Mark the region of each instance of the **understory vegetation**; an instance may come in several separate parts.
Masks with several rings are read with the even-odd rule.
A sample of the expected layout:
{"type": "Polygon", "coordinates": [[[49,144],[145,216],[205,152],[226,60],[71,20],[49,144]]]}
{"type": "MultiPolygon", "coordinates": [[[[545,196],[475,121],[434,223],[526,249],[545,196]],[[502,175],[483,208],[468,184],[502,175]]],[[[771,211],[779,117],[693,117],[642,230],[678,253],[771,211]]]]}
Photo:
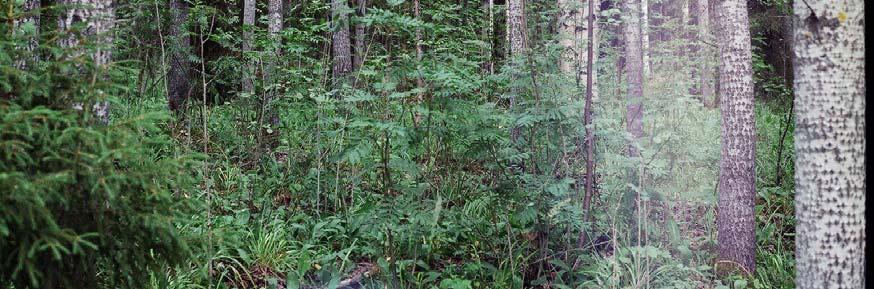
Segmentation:
{"type": "MultiPolygon", "coordinates": [[[[607,45],[600,47],[593,121],[596,188],[589,221],[583,218],[584,134],[584,85],[554,67],[560,53],[548,29],[556,9],[540,1],[530,2],[530,54],[495,62],[495,73],[483,73],[489,44],[480,35],[486,16],[476,3],[423,2],[422,19],[409,17],[407,1],[377,1],[360,20],[372,34],[364,62],[343,85],[330,86],[328,2],[294,1],[278,42],[259,24],[253,27],[255,48],[241,54],[236,3],[231,2],[193,0],[187,25],[193,43],[191,96],[181,113],[168,112],[164,71],[168,63],[163,40],[146,32],[162,26],[158,1],[131,1],[116,8],[117,17],[130,23],[117,28],[112,64],[97,66],[87,57],[58,46],[44,27],[38,49],[44,59],[20,68],[22,34],[8,33],[17,8],[0,8],[0,201],[0,288],[348,288],[344,281],[359,275],[365,288],[794,288],[794,207],[792,91],[765,60],[756,61],[756,212],[757,268],[750,277],[718,277],[714,271],[716,198],[720,155],[720,113],[711,100],[689,95],[691,60],[715,65],[715,54],[696,60],[676,56],[683,39],[651,46],[653,63],[645,84],[644,138],[639,145],[641,158],[627,157],[625,86],[616,68],[622,51],[607,45]],[[256,63],[255,93],[237,91],[244,63],[256,63]],[[101,125],[90,108],[105,100],[111,105],[110,123],[101,125]],[[427,53],[417,61],[413,38],[421,30],[427,53]],[[513,143],[508,130],[519,126],[522,138],[513,143]],[[626,178],[632,169],[642,178],[635,185],[626,178]],[[508,107],[508,97],[515,96],[515,107],[508,107]],[[588,242],[579,247],[581,233],[588,242]]],[[[615,24],[604,19],[600,42],[616,41],[615,24]]]]}

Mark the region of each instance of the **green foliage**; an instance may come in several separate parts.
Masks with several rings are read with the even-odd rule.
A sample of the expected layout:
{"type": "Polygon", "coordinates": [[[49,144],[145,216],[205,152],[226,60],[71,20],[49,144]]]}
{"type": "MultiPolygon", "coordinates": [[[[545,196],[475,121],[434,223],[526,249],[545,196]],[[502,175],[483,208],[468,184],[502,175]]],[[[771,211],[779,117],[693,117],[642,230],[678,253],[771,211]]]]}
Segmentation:
{"type": "MultiPolygon", "coordinates": [[[[186,174],[194,163],[191,156],[173,157],[160,152],[173,149],[173,142],[159,125],[167,120],[167,113],[152,113],[117,118],[105,126],[96,122],[89,107],[107,98],[126,89],[101,81],[101,71],[86,59],[68,58],[68,51],[59,54],[61,58],[52,61],[27,63],[27,69],[18,69],[12,59],[26,54],[4,35],[0,40],[0,111],[0,257],[0,287],[12,283],[18,288],[122,287],[131,288],[143,287],[148,281],[149,271],[184,260],[189,252],[185,239],[177,227],[191,210],[189,198],[194,194],[193,179],[186,174]],[[78,105],[85,109],[73,109],[78,105]]],[[[59,49],[49,44],[39,49],[45,51],[59,49]]],[[[7,31],[5,25],[0,25],[0,30],[7,31]]]]}

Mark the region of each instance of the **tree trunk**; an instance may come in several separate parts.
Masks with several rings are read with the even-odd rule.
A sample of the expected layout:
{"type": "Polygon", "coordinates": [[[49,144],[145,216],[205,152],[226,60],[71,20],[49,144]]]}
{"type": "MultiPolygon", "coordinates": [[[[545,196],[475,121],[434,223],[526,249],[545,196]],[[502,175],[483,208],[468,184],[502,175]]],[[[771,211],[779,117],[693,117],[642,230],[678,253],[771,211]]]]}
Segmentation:
{"type": "MultiPolygon", "coordinates": [[[[526,20],[524,16],[524,0],[507,0],[507,36],[510,49],[510,57],[511,61],[518,61],[525,55],[527,47],[525,42],[527,30],[526,20]]],[[[510,135],[513,143],[517,143],[520,135],[520,128],[513,124],[510,128],[510,135]]],[[[519,91],[514,88],[509,97],[509,109],[513,110],[516,104],[519,91]]],[[[511,81],[518,81],[520,77],[514,74],[511,81]]]]}
{"type": "Polygon", "coordinates": [[[483,0],[483,12],[486,17],[486,22],[482,29],[482,39],[486,44],[482,52],[483,58],[483,62],[481,67],[483,75],[490,75],[494,73],[493,54],[494,47],[492,40],[494,25],[494,13],[493,15],[494,0],[483,0]]]}
{"type": "Polygon", "coordinates": [[[332,32],[333,62],[333,68],[332,72],[334,87],[337,88],[344,80],[349,72],[351,72],[352,68],[349,26],[349,18],[347,12],[347,5],[346,0],[332,0],[331,4],[332,14],[332,32]]]}
{"type": "Polygon", "coordinates": [[[720,164],[717,227],[718,250],[717,271],[723,273],[742,273],[748,275],[755,273],[755,195],[755,125],[750,32],[746,4],[744,0],[722,0],[715,2],[717,30],[721,37],[718,42],[720,61],[720,83],[721,93],[720,108],[722,115],[722,147],[720,164]]]}
{"type": "Polygon", "coordinates": [[[641,45],[642,61],[643,73],[644,77],[645,77],[651,74],[650,54],[649,19],[649,5],[648,0],[640,0],[640,29],[641,45]]]}
{"type": "Polygon", "coordinates": [[[796,217],[797,221],[796,249],[797,267],[796,284],[799,289],[818,288],[865,288],[865,233],[866,172],[865,163],[865,85],[864,2],[860,0],[844,1],[839,4],[829,1],[795,1],[794,7],[795,43],[794,79],[796,119],[795,142],[796,217]]]}
{"type": "Polygon", "coordinates": [[[566,74],[575,74],[581,70],[582,60],[582,41],[584,36],[581,30],[585,29],[582,23],[582,18],[584,14],[582,1],[570,0],[558,0],[557,4],[559,12],[558,23],[558,42],[562,49],[561,55],[559,61],[559,69],[566,74]]]}
{"type": "MultiPolygon", "coordinates": [[[[111,34],[114,24],[114,12],[112,0],[60,0],[57,4],[70,6],[58,18],[58,29],[62,31],[69,31],[80,22],[86,22],[85,31],[80,31],[83,37],[93,38],[98,45],[91,53],[91,57],[96,66],[105,66],[111,61],[112,53],[111,46],[113,39],[111,34]]],[[[74,49],[74,56],[85,52],[82,47],[78,47],[81,39],[74,33],[66,33],[66,35],[59,38],[59,46],[66,48],[74,49]]],[[[105,101],[96,101],[91,108],[95,116],[101,123],[105,124],[109,123],[109,103],[105,101]]],[[[74,108],[82,109],[82,103],[74,104],[74,108]]]]}
{"type": "MultiPolygon", "coordinates": [[[[593,117],[593,105],[595,89],[595,69],[594,64],[597,56],[596,51],[596,38],[595,29],[596,7],[593,0],[588,0],[586,12],[587,26],[593,29],[587,29],[586,86],[586,94],[584,110],[585,142],[586,154],[585,190],[583,204],[583,222],[590,222],[590,208],[591,200],[594,194],[594,180],[595,176],[594,167],[594,138],[592,121],[593,117]]],[[[578,247],[582,247],[586,242],[586,232],[582,231],[579,236],[578,247]]]]}
{"type": "Polygon", "coordinates": [[[643,136],[643,126],[642,122],[643,110],[642,99],[643,101],[643,89],[644,69],[641,30],[641,9],[640,0],[625,0],[623,9],[631,15],[624,26],[625,52],[625,61],[627,84],[627,104],[626,127],[627,131],[631,134],[634,139],[633,143],[629,145],[628,155],[633,158],[640,156],[637,146],[637,140],[643,136]]]}
{"type": "Polygon", "coordinates": [[[253,31],[255,27],[256,1],[254,0],[243,0],[243,31],[242,48],[244,67],[242,81],[242,92],[254,93],[254,80],[255,68],[254,61],[250,59],[246,54],[253,49],[253,31]]]}
{"type": "MultiPolygon", "coordinates": [[[[638,147],[639,141],[643,136],[643,91],[644,69],[641,30],[641,5],[640,0],[624,0],[622,10],[629,16],[627,21],[623,23],[625,51],[625,63],[627,84],[626,101],[626,129],[632,138],[628,146],[627,156],[636,161],[641,156],[638,147]]],[[[638,210],[639,192],[630,189],[624,196],[625,203],[623,207],[633,229],[638,226],[635,212],[638,210]]],[[[635,186],[639,185],[638,165],[628,168],[627,174],[629,183],[635,186]]],[[[639,240],[638,235],[632,235],[632,239],[639,240]]]]}
{"type": "Polygon", "coordinates": [[[268,7],[268,32],[274,40],[278,41],[279,34],[282,29],[283,25],[282,9],[283,5],[281,0],[269,0],[268,7]]]}
{"type": "MultiPolygon", "coordinates": [[[[422,40],[422,36],[421,29],[417,28],[415,32],[415,38],[416,60],[417,66],[421,66],[424,54],[423,49],[421,44],[422,40]]],[[[420,18],[420,0],[413,0],[413,6],[414,18],[419,21],[420,18]]],[[[421,70],[419,67],[417,75],[417,88],[422,88],[425,86],[423,78],[421,74],[421,70]]],[[[416,97],[417,98],[417,102],[421,103],[423,100],[423,93],[419,92],[416,97]]]]}
{"type": "Polygon", "coordinates": [[[188,56],[190,52],[190,39],[187,33],[186,24],[188,16],[188,5],[185,1],[179,0],[169,0],[169,6],[170,14],[169,33],[171,50],[170,65],[167,77],[167,93],[169,109],[174,112],[179,113],[187,101],[191,90],[188,56]]]}
{"type": "Polygon", "coordinates": [[[16,65],[19,69],[23,69],[35,63],[39,60],[39,54],[37,50],[39,38],[40,18],[40,0],[25,0],[22,11],[25,15],[21,18],[14,21],[14,25],[19,32],[25,32],[21,30],[28,24],[32,24],[32,33],[26,35],[27,39],[24,49],[29,57],[16,61],[16,65]]]}
{"type": "MultiPolygon", "coordinates": [[[[366,52],[366,29],[363,22],[358,21],[355,26],[355,40],[354,44],[353,65],[353,69],[359,69],[363,63],[366,52]]],[[[357,0],[358,7],[357,8],[358,17],[362,17],[362,18],[366,16],[366,0],[357,0]]]]}

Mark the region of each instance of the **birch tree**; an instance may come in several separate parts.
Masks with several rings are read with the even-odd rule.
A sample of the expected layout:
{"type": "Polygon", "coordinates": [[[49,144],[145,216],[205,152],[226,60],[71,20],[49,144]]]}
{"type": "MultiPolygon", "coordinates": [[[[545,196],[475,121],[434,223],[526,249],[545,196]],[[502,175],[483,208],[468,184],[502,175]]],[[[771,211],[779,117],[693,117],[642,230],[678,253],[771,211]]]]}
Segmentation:
{"type": "Polygon", "coordinates": [[[794,79],[796,119],[795,140],[796,220],[796,282],[797,288],[865,288],[865,257],[866,253],[865,226],[866,177],[865,164],[865,83],[864,2],[860,0],[836,1],[809,0],[794,2],[795,44],[794,79]]]}
{"type": "MultiPolygon", "coordinates": [[[[101,67],[106,65],[111,61],[112,55],[111,46],[113,39],[110,33],[114,24],[114,13],[112,0],[61,0],[57,2],[66,8],[57,19],[58,29],[67,33],[59,38],[59,46],[73,50],[73,57],[80,55],[86,51],[81,45],[81,38],[93,38],[96,47],[90,52],[90,56],[96,66],[101,67]],[[77,24],[84,22],[85,29],[79,33],[70,33],[77,24]]],[[[98,101],[93,104],[91,108],[98,120],[105,124],[109,122],[109,103],[105,101],[98,101]]],[[[83,109],[81,102],[73,105],[77,109],[83,109]]]]}
{"type": "Polygon", "coordinates": [[[755,139],[755,128],[751,46],[746,0],[716,0],[713,7],[718,15],[715,19],[720,37],[718,42],[721,96],[720,107],[722,117],[721,140],[722,144],[719,177],[717,228],[718,251],[717,268],[721,273],[743,273],[748,275],[755,272],[755,139]]]}
{"type": "Polygon", "coordinates": [[[22,15],[14,20],[14,26],[18,33],[23,33],[26,37],[26,43],[23,48],[29,56],[16,62],[16,66],[21,69],[26,67],[39,60],[39,55],[37,50],[39,37],[40,19],[40,0],[25,0],[23,4],[22,15]]]}

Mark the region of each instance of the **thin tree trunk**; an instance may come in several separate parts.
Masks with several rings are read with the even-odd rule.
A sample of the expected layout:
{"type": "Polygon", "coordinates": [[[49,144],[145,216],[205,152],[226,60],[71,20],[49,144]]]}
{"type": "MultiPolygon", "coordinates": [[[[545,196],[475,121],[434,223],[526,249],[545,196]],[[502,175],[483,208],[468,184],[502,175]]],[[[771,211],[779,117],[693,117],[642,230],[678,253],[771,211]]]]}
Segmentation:
{"type": "Polygon", "coordinates": [[[641,30],[642,23],[641,22],[640,0],[625,0],[625,11],[629,11],[632,15],[624,26],[625,42],[625,60],[627,79],[627,104],[626,127],[627,131],[631,134],[634,140],[629,146],[628,155],[633,158],[641,156],[637,146],[637,140],[643,136],[643,125],[642,121],[643,111],[643,91],[644,69],[641,30]]]}
{"type": "MultiPolygon", "coordinates": [[[[587,26],[593,29],[587,29],[587,40],[586,83],[586,94],[584,112],[584,123],[586,130],[585,138],[586,156],[585,191],[583,203],[583,222],[590,222],[590,208],[591,200],[594,194],[594,180],[595,176],[594,161],[594,136],[593,132],[594,128],[592,123],[593,115],[593,105],[595,86],[595,71],[594,64],[596,56],[596,46],[595,23],[596,7],[593,0],[587,0],[588,4],[587,11],[587,26]]],[[[582,247],[586,242],[586,232],[582,231],[579,236],[578,247],[582,247]]]]}
{"type": "MultiPolygon", "coordinates": [[[[524,0],[507,0],[507,36],[510,48],[510,57],[511,61],[518,61],[525,55],[527,46],[525,42],[527,30],[526,20],[524,17],[524,0]]],[[[521,129],[514,124],[510,128],[510,132],[511,140],[514,144],[518,142],[521,129]]],[[[509,97],[509,109],[513,110],[516,104],[519,91],[514,88],[509,97]]],[[[514,74],[511,81],[519,81],[519,76],[514,74]]]]}
{"type": "Polygon", "coordinates": [[[255,27],[256,1],[254,0],[243,0],[243,31],[242,48],[244,67],[242,81],[242,92],[254,93],[254,80],[255,68],[254,61],[250,59],[246,54],[253,50],[253,31],[255,27]]]}
{"type": "Polygon", "coordinates": [[[794,79],[796,119],[795,142],[796,163],[795,168],[796,194],[796,285],[798,289],[827,288],[865,288],[866,227],[865,222],[866,185],[865,82],[864,2],[860,0],[836,2],[819,0],[795,1],[794,7],[795,43],[794,79]]]}
{"type": "Polygon", "coordinates": [[[167,77],[167,89],[168,105],[170,110],[176,113],[180,113],[188,99],[191,90],[190,77],[190,64],[188,61],[188,55],[190,52],[190,39],[186,27],[189,10],[187,2],[180,0],[169,0],[169,7],[170,13],[169,34],[171,51],[170,61],[170,65],[167,77]]]}
{"type": "Polygon", "coordinates": [[[483,12],[486,17],[486,21],[482,31],[482,38],[486,45],[483,49],[482,53],[483,57],[482,71],[484,75],[490,75],[494,73],[493,54],[494,46],[491,39],[493,34],[494,26],[494,0],[483,0],[483,12]]]}
{"type": "Polygon", "coordinates": [[[717,268],[720,273],[741,273],[749,275],[755,272],[755,195],[755,125],[750,32],[746,4],[745,0],[722,0],[715,3],[717,28],[718,33],[722,36],[718,42],[720,61],[720,81],[721,95],[720,108],[722,115],[722,151],[720,164],[717,224],[718,253],[717,268]]]}
{"type": "MultiPolygon", "coordinates": [[[[353,65],[353,69],[359,69],[363,63],[365,55],[366,49],[366,28],[362,21],[358,21],[355,26],[355,40],[354,44],[353,65]]],[[[357,0],[357,9],[358,17],[364,18],[366,15],[367,0],[357,0]]]]}
{"type": "Polygon", "coordinates": [[[347,5],[346,0],[332,0],[331,4],[332,14],[332,32],[333,62],[333,67],[332,72],[334,87],[337,88],[343,83],[347,75],[352,69],[350,36],[349,29],[349,18],[347,12],[347,5]]]}
{"type": "Polygon", "coordinates": [[[650,51],[649,22],[649,4],[648,0],[640,0],[640,26],[641,48],[642,58],[643,72],[644,78],[651,74],[650,51]]]}
{"type": "MultiPolygon", "coordinates": [[[[417,66],[420,66],[422,62],[424,54],[422,46],[422,36],[421,29],[417,28],[415,32],[415,38],[416,60],[417,66]]],[[[414,18],[418,20],[420,19],[420,0],[413,0],[413,6],[414,18]]],[[[420,70],[417,74],[417,88],[425,88],[424,80],[420,70]]],[[[423,93],[419,92],[416,97],[419,104],[423,101],[423,93]]]]}

